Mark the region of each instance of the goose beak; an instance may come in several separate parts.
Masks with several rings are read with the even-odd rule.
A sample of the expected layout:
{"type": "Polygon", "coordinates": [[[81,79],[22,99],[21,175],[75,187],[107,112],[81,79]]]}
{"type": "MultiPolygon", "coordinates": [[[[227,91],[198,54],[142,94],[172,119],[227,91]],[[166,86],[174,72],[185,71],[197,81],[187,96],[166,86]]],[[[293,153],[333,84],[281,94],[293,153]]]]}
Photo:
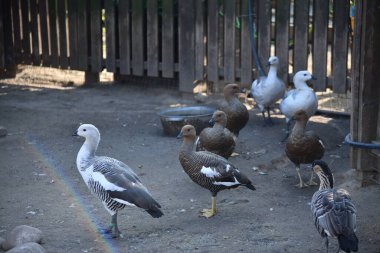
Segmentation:
{"type": "Polygon", "coordinates": [[[183,136],[182,130],[177,136],[177,139],[181,139],[183,136]]]}
{"type": "Polygon", "coordinates": [[[79,136],[77,131],[76,131],[71,135],[74,136],[79,136]]]}
{"type": "Polygon", "coordinates": [[[210,126],[211,125],[214,125],[215,122],[213,118],[212,117],[209,121],[210,126]]]}
{"type": "Polygon", "coordinates": [[[267,63],[267,66],[270,66],[271,64],[271,62],[269,60],[267,63]]]}
{"type": "Polygon", "coordinates": [[[311,80],[317,80],[317,78],[315,76],[311,75],[311,80]]]}

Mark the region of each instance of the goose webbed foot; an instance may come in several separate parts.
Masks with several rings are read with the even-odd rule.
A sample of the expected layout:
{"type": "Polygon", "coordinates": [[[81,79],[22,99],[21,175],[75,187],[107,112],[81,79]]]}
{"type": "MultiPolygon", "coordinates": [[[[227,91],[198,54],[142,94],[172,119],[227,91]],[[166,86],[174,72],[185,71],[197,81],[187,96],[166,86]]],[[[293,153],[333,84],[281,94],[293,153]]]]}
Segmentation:
{"type": "Polygon", "coordinates": [[[317,186],[318,184],[318,183],[314,181],[314,171],[313,173],[312,171],[311,176],[308,183],[309,186],[317,186]]]}
{"type": "Polygon", "coordinates": [[[304,182],[299,171],[299,167],[296,167],[296,169],[299,179],[299,183],[295,185],[295,187],[302,188],[308,187],[308,184],[304,183],[304,182]]]}
{"type": "Polygon", "coordinates": [[[214,216],[215,216],[216,212],[217,212],[216,207],[216,197],[214,196],[212,196],[212,202],[211,209],[203,209],[201,212],[200,216],[203,217],[210,218],[214,216]]]}

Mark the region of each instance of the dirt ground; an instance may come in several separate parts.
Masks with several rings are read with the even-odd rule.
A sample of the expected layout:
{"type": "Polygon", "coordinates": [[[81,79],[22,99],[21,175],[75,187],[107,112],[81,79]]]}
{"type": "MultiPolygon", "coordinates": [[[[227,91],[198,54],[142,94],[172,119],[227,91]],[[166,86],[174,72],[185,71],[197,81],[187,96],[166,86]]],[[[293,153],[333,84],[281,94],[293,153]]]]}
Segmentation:
{"type": "MultiPolygon", "coordinates": [[[[161,109],[176,105],[193,105],[198,103],[191,99],[182,97],[175,90],[141,87],[134,85],[96,85],[92,87],[74,87],[68,80],[76,77],[66,73],[63,81],[55,81],[59,76],[52,70],[40,73],[29,71],[19,73],[16,79],[0,80],[0,126],[6,127],[8,135],[0,139],[0,237],[4,237],[6,232],[18,225],[24,224],[39,228],[44,233],[43,246],[49,252],[259,252],[325,252],[323,241],[314,226],[309,203],[317,187],[301,189],[293,187],[297,183],[296,170],[284,155],[284,145],[280,141],[284,135],[285,120],[279,113],[275,114],[275,126],[263,128],[260,114],[257,109],[251,109],[249,123],[241,132],[235,149],[240,155],[229,159],[252,180],[257,189],[253,192],[245,188],[219,192],[217,200],[218,213],[213,219],[198,218],[198,211],[211,205],[210,193],[192,182],[183,171],[178,160],[178,150],[182,140],[164,135],[157,112],[161,109]],[[90,194],[77,170],[75,162],[77,153],[84,140],[71,136],[80,123],[91,123],[99,128],[102,137],[97,154],[118,158],[132,167],[160,204],[165,215],[159,219],[153,219],[145,211],[129,207],[119,213],[119,227],[126,237],[121,239],[104,239],[98,232],[98,227],[109,225],[110,217],[99,201],[90,194]]],[[[360,189],[355,180],[355,172],[349,166],[349,147],[343,144],[344,137],[349,131],[349,118],[319,115],[312,117],[307,127],[316,131],[327,143],[327,151],[323,159],[330,164],[334,174],[337,187],[344,187],[350,192],[358,210],[358,223],[359,252],[380,253],[379,185],[360,189]]],[[[309,177],[311,169],[304,166],[302,173],[305,179],[309,177]]],[[[335,252],[337,245],[336,240],[331,239],[331,252],[335,252]]]]}

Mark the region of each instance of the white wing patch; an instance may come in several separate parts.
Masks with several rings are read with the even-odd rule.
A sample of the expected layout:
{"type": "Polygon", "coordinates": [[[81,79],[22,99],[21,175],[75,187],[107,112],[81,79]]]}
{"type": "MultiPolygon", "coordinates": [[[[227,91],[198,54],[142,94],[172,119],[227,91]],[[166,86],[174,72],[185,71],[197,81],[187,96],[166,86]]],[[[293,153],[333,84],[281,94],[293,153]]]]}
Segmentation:
{"type": "Polygon", "coordinates": [[[93,180],[97,181],[98,182],[102,185],[105,190],[116,191],[124,191],[125,189],[116,185],[111,182],[107,180],[103,174],[99,172],[93,172],[92,175],[93,180]]]}
{"type": "Polygon", "coordinates": [[[130,206],[135,206],[135,204],[133,204],[124,200],[116,198],[114,198],[112,199],[123,204],[130,206]]]}
{"type": "Polygon", "coordinates": [[[208,167],[204,167],[204,165],[201,170],[201,174],[202,173],[208,177],[211,178],[217,177],[222,175],[218,172],[217,172],[215,168],[208,167]]]}
{"type": "Polygon", "coordinates": [[[228,172],[229,171],[231,166],[228,164],[227,164],[226,168],[226,172],[228,172]]]}
{"type": "Polygon", "coordinates": [[[234,176],[234,180],[236,181],[232,182],[215,182],[212,184],[219,185],[229,186],[228,187],[235,185],[239,185],[240,184],[234,176]]]}
{"type": "Polygon", "coordinates": [[[325,148],[323,141],[319,139],[319,141],[323,148],[325,148]]]}

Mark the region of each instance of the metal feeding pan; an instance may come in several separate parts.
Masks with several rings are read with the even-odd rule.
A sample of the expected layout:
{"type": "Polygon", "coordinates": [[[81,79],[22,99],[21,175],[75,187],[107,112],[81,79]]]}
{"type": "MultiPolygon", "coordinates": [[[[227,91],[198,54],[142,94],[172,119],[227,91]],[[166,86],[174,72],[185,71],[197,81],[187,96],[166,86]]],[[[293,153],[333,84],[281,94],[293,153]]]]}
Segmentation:
{"type": "Polygon", "coordinates": [[[188,124],[194,126],[198,135],[204,128],[210,126],[209,122],[215,110],[214,108],[207,106],[189,106],[183,107],[170,108],[162,110],[158,113],[164,130],[164,133],[169,136],[177,136],[180,132],[183,126],[188,124]]]}

